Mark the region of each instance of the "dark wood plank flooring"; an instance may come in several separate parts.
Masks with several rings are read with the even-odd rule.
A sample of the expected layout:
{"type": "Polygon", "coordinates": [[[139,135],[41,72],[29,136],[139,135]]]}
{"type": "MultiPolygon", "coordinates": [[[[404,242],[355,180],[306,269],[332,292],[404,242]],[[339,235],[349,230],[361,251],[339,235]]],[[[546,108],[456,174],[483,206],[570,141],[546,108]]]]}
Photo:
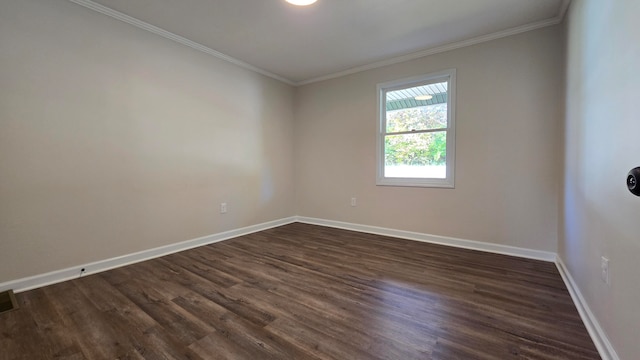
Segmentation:
{"type": "Polygon", "coordinates": [[[0,359],[415,359],[600,359],[554,264],[297,223],[90,276],[17,294],[20,310],[0,315],[0,359]]]}

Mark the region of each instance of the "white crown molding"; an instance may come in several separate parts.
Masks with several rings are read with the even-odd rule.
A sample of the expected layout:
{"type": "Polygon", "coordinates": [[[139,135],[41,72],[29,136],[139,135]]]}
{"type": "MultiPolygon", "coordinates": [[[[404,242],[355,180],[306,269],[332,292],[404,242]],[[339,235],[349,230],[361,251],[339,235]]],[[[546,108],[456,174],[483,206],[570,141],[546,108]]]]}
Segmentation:
{"type": "Polygon", "coordinates": [[[563,0],[560,9],[558,16],[556,17],[559,21],[557,22],[559,23],[563,22],[565,18],[568,11],[569,7],[571,3],[571,0],[563,0]]]}
{"type": "Polygon", "coordinates": [[[290,85],[296,85],[290,80],[278,75],[254,66],[200,44],[168,31],[102,5],[89,0],[69,0],[69,1],[121,21],[163,37],[215,57],[251,71],[270,77],[290,85]]]}
{"type": "Polygon", "coordinates": [[[556,258],[556,254],[552,252],[543,251],[510,246],[457,238],[427,234],[387,228],[351,223],[315,218],[296,216],[297,222],[367,233],[388,236],[405,239],[442,245],[493,253],[507,255],[544,261],[549,262],[555,262],[556,258]]]}
{"type": "Polygon", "coordinates": [[[12,289],[17,293],[77,278],[81,276],[81,269],[85,269],[84,276],[101,272],[182,251],[218,242],[288,224],[292,223],[296,221],[296,217],[290,217],[214,234],[160,247],[99,261],[42,274],[6,282],[0,284],[0,291],[12,289]]]}
{"type": "Polygon", "coordinates": [[[300,86],[336,78],[361,72],[416,59],[436,54],[458,49],[491,41],[510,36],[558,24],[562,22],[563,16],[559,15],[553,18],[489,34],[469,39],[419,51],[396,57],[360,66],[355,67],[338,72],[302,81],[295,83],[296,86],[300,86]]]}
{"type": "Polygon", "coordinates": [[[562,260],[560,256],[557,256],[556,265],[561,276],[581,317],[581,318],[597,349],[603,360],[618,360],[620,359],[608,338],[590,308],[570,273],[562,260]]]}
{"type": "Polygon", "coordinates": [[[74,3],[150,32],[213,56],[241,67],[272,78],[293,86],[300,86],[353,74],[424,57],[486,42],[561,23],[564,19],[571,0],[563,0],[557,16],[549,19],[465,40],[419,51],[364,65],[351,68],[330,74],[301,81],[295,82],[222,53],[178,35],[130,16],[89,0],[68,0],[74,3]]]}

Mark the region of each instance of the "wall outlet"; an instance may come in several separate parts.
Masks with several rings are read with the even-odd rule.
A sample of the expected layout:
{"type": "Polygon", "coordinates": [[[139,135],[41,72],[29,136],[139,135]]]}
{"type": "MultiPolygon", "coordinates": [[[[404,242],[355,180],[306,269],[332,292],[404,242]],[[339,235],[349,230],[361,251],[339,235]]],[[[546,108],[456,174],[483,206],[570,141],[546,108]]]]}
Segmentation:
{"type": "Polygon", "coordinates": [[[225,214],[223,213],[227,213],[227,203],[221,203],[220,206],[220,213],[225,214]]]}
{"type": "Polygon", "coordinates": [[[351,206],[354,207],[357,205],[357,201],[356,197],[352,197],[351,200],[351,206]]]}
{"type": "Polygon", "coordinates": [[[602,281],[606,283],[607,285],[610,283],[609,270],[609,259],[603,256],[601,258],[601,275],[602,281]]]}

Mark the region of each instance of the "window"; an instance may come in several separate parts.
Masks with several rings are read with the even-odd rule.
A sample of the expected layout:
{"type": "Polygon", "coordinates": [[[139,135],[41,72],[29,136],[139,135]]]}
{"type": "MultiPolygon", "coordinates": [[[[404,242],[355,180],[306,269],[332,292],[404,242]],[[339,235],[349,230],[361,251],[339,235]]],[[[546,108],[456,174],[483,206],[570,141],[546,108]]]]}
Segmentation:
{"type": "Polygon", "coordinates": [[[378,84],[378,106],[379,120],[377,185],[381,185],[454,188],[455,122],[455,69],[427,75],[378,84]]]}

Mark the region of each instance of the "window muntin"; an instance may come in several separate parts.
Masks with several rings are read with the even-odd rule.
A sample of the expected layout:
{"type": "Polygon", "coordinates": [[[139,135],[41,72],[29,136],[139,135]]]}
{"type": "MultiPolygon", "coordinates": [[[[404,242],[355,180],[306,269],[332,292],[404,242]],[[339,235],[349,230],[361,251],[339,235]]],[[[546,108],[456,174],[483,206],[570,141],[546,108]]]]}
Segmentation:
{"type": "Polygon", "coordinates": [[[455,119],[454,115],[455,91],[455,70],[448,70],[440,73],[386,83],[378,85],[379,105],[378,168],[377,185],[439,187],[454,187],[455,119]]]}

